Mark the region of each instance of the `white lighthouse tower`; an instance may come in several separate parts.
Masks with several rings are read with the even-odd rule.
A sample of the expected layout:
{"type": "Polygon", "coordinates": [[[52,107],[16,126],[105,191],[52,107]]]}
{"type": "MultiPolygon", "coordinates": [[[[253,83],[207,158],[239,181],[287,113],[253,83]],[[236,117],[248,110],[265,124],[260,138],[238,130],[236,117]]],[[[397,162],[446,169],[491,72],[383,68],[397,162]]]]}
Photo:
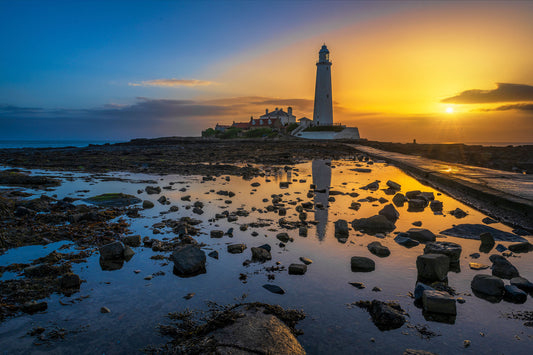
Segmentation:
{"type": "Polygon", "coordinates": [[[331,79],[331,66],[332,64],[329,59],[329,51],[324,43],[319,53],[319,61],[316,63],[317,67],[315,94],[314,106],[313,123],[316,126],[331,126],[333,122],[331,79]]]}

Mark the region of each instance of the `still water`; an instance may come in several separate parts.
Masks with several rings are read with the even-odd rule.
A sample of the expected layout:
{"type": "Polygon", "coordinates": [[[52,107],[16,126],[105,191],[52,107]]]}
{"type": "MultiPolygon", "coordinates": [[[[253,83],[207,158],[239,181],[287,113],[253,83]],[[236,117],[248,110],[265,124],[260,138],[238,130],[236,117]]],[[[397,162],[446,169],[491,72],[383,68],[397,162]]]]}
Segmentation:
{"type": "MultiPolygon", "coordinates": [[[[504,318],[506,312],[532,310],[531,295],[523,306],[502,302],[494,304],[474,296],[469,286],[475,274],[490,274],[490,270],[472,271],[467,264],[471,261],[491,265],[488,253],[473,261],[468,255],[479,251],[480,241],[451,237],[437,239],[462,244],[460,271],[448,273],[449,283],[467,303],[457,305],[457,315],[454,325],[425,320],[420,309],[414,306],[409,294],[416,284],[416,257],[423,253],[424,244],[407,250],[394,242],[394,232],[407,231],[416,220],[436,234],[456,224],[479,223],[486,216],[450,197],[422,184],[393,166],[381,163],[370,164],[371,173],[354,173],[355,161],[317,161],[296,165],[292,171],[264,167],[267,176],[246,180],[232,175],[228,182],[224,176],[204,183],[201,176],[117,174],[124,181],[107,181],[103,175],[68,174],[62,185],[47,193],[60,199],[67,196],[83,198],[102,193],[119,192],[132,194],[155,203],[155,208],[141,211],[142,218],[128,219],[132,233],[159,239],[175,237],[172,231],[163,228],[161,234],[153,234],[153,225],[165,219],[177,219],[186,215],[203,221],[199,226],[203,233],[195,239],[206,244],[205,251],[218,250],[220,259],[207,258],[207,273],[189,278],[181,278],[172,274],[172,262],[149,259],[156,254],[149,248],[134,248],[136,255],[119,270],[102,272],[96,252],[83,264],[73,264],[73,271],[84,279],[80,292],[68,298],[57,294],[47,299],[49,309],[44,313],[10,319],[0,324],[0,353],[99,353],[104,354],[133,353],[150,344],[155,345],[168,341],[157,333],[157,324],[164,323],[167,312],[207,308],[206,300],[226,304],[240,301],[273,303],[288,308],[304,309],[308,317],[297,325],[305,334],[297,337],[309,354],[402,353],[405,348],[421,349],[442,354],[529,354],[533,346],[533,329],[523,326],[523,321],[504,318]],[[436,215],[428,207],[422,212],[407,212],[407,205],[397,208],[400,214],[395,231],[381,238],[351,230],[346,244],[334,238],[334,222],[339,219],[351,220],[377,214],[386,203],[364,202],[358,211],[348,209],[352,202],[370,196],[392,200],[382,189],[372,192],[359,188],[379,179],[381,189],[389,179],[401,184],[403,193],[412,190],[431,191],[444,205],[444,214],[436,215]],[[409,315],[407,324],[396,330],[381,332],[375,327],[366,311],[349,305],[356,300],[396,300],[409,315]],[[298,221],[298,214],[291,202],[319,202],[328,207],[308,214],[308,220],[316,220],[317,224],[311,227],[307,237],[300,237],[297,230],[284,230],[278,225],[279,215],[266,210],[273,194],[282,194],[287,208],[287,220],[298,221]],[[69,332],[65,339],[42,345],[31,344],[36,339],[25,334],[34,326],[66,328],[69,332]],[[286,270],[275,274],[275,280],[269,282],[265,268],[278,262],[286,266],[299,262],[300,256],[312,259],[305,275],[288,275],[286,270]],[[173,183],[173,189],[161,191],[179,211],[161,215],[170,208],[157,202],[160,195],[137,194],[147,185],[139,180],[157,180],[160,187],[173,183]],[[251,259],[250,248],[267,243],[272,246],[272,260],[263,264],[255,263],[243,267],[244,260],[251,259]],[[353,273],[349,265],[351,256],[366,256],[376,261],[376,270],[369,273],[353,273]],[[242,209],[251,213],[233,223],[225,220],[209,221],[217,213],[242,209]],[[375,240],[390,248],[392,254],[384,259],[373,256],[365,246],[375,240]],[[334,195],[334,201],[328,201],[330,193],[316,194],[314,198],[306,198],[310,185],[346,193],[334,195]],[[233,238],[211,239],[209,233],[213,229],[228,230],[231,226],[235,229],[233,238]],[[225,247],[232,243],[245,243],[248,248],[241,254],[228,254],[225,247]],[[280,248],[275,235],[286,231],[295,240],[280,248]],[[271,222],[268,227],[239,230],[239,225],[260,221],[271,222]],[[287,292],[283,295],[271,294],[261,286],[267,283],[278,285],[287,292]],[[429,339],[423,338],[412,326],[424,326],[438,335],[429,339]],[[197,201],[204,202],[204,215],[197,215],[187,208],[197,201]],[[447,212],[460,207],[469,215],[459,220],[447,212]],[[234,191],[232,203],[226,204],[227,197],[215,194],[220,190],[234,191]],[[81,296],[90,296],[68,306],[60,304],[81,296]],[[357,290],[348,282],[363,282],[367,288],[357,290]],[[161,271],[166,274],[147,281],[144,277],[161,271]],[[285,190],[278,186],[283,180],[293,182],[285,190]],[[108,314],[99,313],[103,305],[112,311],[108,314]],[[471,347],[463,348],[463,340],[471,340],[471,347]],[[190,301],[182,298],[189,293],[196,293],[190,301]],[[248,275],[245,283],[239,280],[240,273],[248,275]],[[180,200],[185,195],[191,195],[191,202],[180,200]],[[349,192],[358,192],[360,197],[349,197],[349,192]],[[381,292],[372,291],[374,286],[381,288],[381,292]],[[250,185],[255,182],[261,183],[257,188],[250,185]],[[85,194],[78,190],[91,190],[85,194]]],[[[29,261],[47,254],[65,243],[58,243],[42,247],[25,247],[9,251],[0,257],[0,265],[29,261]]],[[[528,253],[509,258],[524,278],[533,279],[533,256],[528,253]]],[[[494,228],[509,232],[511,228],[501,224],[492,224],[494,228]]],[[[73,251],[66,244],[61,252],[73,251]]]]}

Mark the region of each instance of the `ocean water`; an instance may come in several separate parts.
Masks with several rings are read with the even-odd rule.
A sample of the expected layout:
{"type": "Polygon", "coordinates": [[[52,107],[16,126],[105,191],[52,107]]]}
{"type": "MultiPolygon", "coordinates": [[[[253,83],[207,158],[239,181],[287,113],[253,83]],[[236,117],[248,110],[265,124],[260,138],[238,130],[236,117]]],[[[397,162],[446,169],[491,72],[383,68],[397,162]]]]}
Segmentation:
{"type": "Polygon", "coordinates": [[[111,143],[109,144],[123,142],[119,140],[0,140],[0,149],[11,148],[47,148],[70,147],[85,147],[91,144],[95,144],[102,145],[100,144],[111,143]]]}

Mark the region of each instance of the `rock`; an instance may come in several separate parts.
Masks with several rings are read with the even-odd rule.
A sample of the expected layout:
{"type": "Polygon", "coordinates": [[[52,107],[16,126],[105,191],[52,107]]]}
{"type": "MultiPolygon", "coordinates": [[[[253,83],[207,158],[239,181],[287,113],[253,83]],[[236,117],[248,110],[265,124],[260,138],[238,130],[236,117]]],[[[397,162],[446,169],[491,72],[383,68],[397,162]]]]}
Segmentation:
{"type": "Polygon", "coordinates": [[[450,214],[459,219],[466,217],[469,214],[467,213],[461,209],[460,208],[456,208],[455,210],[449,212],[450,214]]]}
{"type": "Polygon", "coordinates": [[[399,233],[394,239],[395,242],[405,247],[410,248],[416,246],[417,246],[420,244],[419,242],[408,237],[406,233],[399,233]]]}
{"type": "Polygon", "coordinates": [[[366,233],[385,233],[393,231],[396,228],[395,225],[384,216],[382,215],[376,215],[368,218],[354,219],[352,222],[352,227],[356,230],[363,231],[366,233]]]}
{"type": "Polygon", "coordinates": [[[284,243],[287,243],[290,239],[289,235],[286,233],[278,233],[276,236],[277,239],[284,243]]]}
{"type": "Polygon", "coordinates": [[[349,284],[357,288],[358,289],[363,289],[367,287],[363,284],[364,283],[359,282],[349,282],[349,284]]]}
{"type": "Polygon", "coordinates": [[[275,285],[269,284],[264,284],[262,287],[273,293],[278,294],[285,294],[285,291],[280,287],[275,285]]]}
{"type": "Polygon", "coordinates": [[[417,190],[413,190],[415,191],[410,191],[406,192],[406,195],[407,199],[413,199],[417,197],[421,194],[421,191],[417,190]]]}
{"type": "Polygon", "coordinates": [[[492,275],[505,279],[511,279],[519,276],[518,270],[504,257],[500,255],[494,254],[489,257],[489,260],[493,263],[492,268],[492,275]]]}
{"type": "Polygon", "coordinates": [[[504,300],[505,300],[512,303],[516,303],[518,304],[525,303],[527,299],[527,293],[523,291],[517,287],[513,285],[505,285],[504,288],[504,300]]]}
{"type": "Polygon", "coordinates": [[[389,180],[386,183],[386,185],[390,188],[394,190],[400,191],[401,189],[401,185],[393,181],[389,180]]]}
{"type": "Polygon", "coordinates": [[[125,246],[124,249],[123,255],[124,259],[128,261],[132,258],[135,253],[129,246],[125,246]]]}
{"type": "Polygon", "coordinates": [[[201,209],[202,208],[194,207],[192,211],[194,213],[200,215],[201,215],[205,212],[201,209]]]}
{"type": "Polygon", "coordinates": [[[259,182],[255,182],[250,185],[253,187],[259,187],[261,184],[259,182]]]}
{"type": "Polygon", "coordinates": [[[441,232],[441,234],[458,237],[460,238],[480,240],[480,235],[484,233],[490,233],[495,241],[522,242],[527,241],[521,237],[511,233],[501,231],[492,227],[481,224],[460,224],[448,229],[441,232]]]}
{"type": "Polygon", "coordinates": [[[271,246],[268,244],[264,244],[258,247],[261,248],[262,248],[268,251],[269,252],[271,252],[271,246]]]}
{"type": "Polygon", "coordinates": [[[356,304],[360,307],[366,308],[370,314],[373,322],[380,331],[390,330],[400,328],[404,324],[406,320],[404,315],[405,313],[397,303],[389,302],[384,302],[377,300],[373,300],[372,302],[366,301],[360,301],[356,304]]]}
{"type": "Polygon", "coordinates": [[[264,262],[272,259],[271,255],[269,251],[263,248],[259,247],[253,247],[251,248],[252,256],[252,260],[255,261],[264,262]]]}
{"type": "Polygon", "coordinates": [[[449,269],[450,260],[446,255],[440,254],[425,254],[417,257],[416,263],[418,275],[418,279],[424,281],[442,281],[446,280],[449,269]]]}
{"type": "Polygon", "coordinates": [[[134,247],[137,247],[141,245],[141,236],[139,235],[130,235],[132,236],[127,236],[123,238],[122,242],[126,245],[134,247]]]}
{"type": "Polygon", "coordinates": [[[434,200],[430,202],[430,209],[434,212],[442,212],[443,208],[443,202],[438,200],[434,200]]]}
{"type": "Polygon", "coordinates": [[[471,283],[471,287],[473,291],[483,295],[500,298],[503,297],[504,291],[504,283],[499,277],[487,275],[475,275],[471,283]]]}
{"type": "Polygon", "coordinates": [[[206,257],[205,252],[198,247],[189,243],[188,245],[183,246],[173,252],[170,259],[174,262],[174,273],[178,275],[183,277],[194,276],[206,272],[205,265],[206,261],[206,257]]]}
{"type": "Polygon", "coordinates": [[[470,258],[477,259],[481,256],[480,253],[473,253],[468,256],[472,257],[470,258]]]}
{"type": "Polygon", "coordinates": [[[424,291],[429,290],[433,290],[435,289],[421,282],[417,282],[415,288],[414,292],[414,296],[415,302],[422,302],[424,291]]]}
{"type": "Polygon", "coordinates": [[[523,243],[513,244],[509,245],[508,248],[511,251],[515,253],[526,253],[532,251],[533,251],[533,244],[531,244],[528,242],[521,242],[523,243]]]}
{"type": "Polygon", "coordinates": [[[522,277],[515,277],[510,280],[510,284],[517,287],[522,290],[529,293],[533,292],[533,283],[522,277]]]}
{"type": "Polygon", "coordinates": [[[157,201],[161,204],[165,204],[167,201],[167,200],[166,196],[160,196],[157,201]]]}
{"type": "Polygon", "coordinates": [[[99,250],[100,255],[101,259],[106,260],[117,260],[124,259],[124,246],[121,241],[116,241],[111,243],[110,243],[100,247],[99,250]]]}
{"type": "Polygon", "coordinates": [[[454,298],[445,292],[434,290],[425,290],[423,293],[422,303],[425,311],[435,313],[439,313],[451,315],[457,315],[456,307],[456,303],[454,298]]]}
{"type": "Polygon", "coordinates": [[[375,241],[376,242],[372,242],[367,245],[368,250],[373,254],[380,257],[385,257],[390,255],[390,251],[388,247],[384,246],[379,242],[375,241]]]}
{"type": "Polygon", "coordinates": [[[109,308],[105,307],[101,307],[100,312],[103,313],[110,313],[111,311],[109,308]]]}
{"type": "Polygon", "coordinates": [[[488,224],[492,224],[497,223],[499,222],[489,217],[486,217],[482,219],[482,223],[488,224]]]}
{"type": "Polygon", "coordinates": [[[377,181],[375,181],[371,183],[361,188],[363,189],[368,190],[374,190],[374,191],[379,189],[379,182],[377,181]]]}
{"type": "Polygon", "coordinates": [[[264,307],[251,305],[243,305],[231,310],[231,312],[240,316],[234,318],[232,323],[207,334],[205,340],[202,340],[198,343],[208,343],[208,340],[213,339],[215,344],[218,344],[212,353],[229,355],[234,354],[287,354],[304,355],[305,351],[291,331],[282,321],[264,307]]]}
{"type": "Polygon", "coordinates": [[[219,254],[218,251],[210,251],[212,252],[208,253],[208,256],[212,258],[217,259],[219,258],[219,254]]]}
{"type": "Polygon", "coordinates": [[[141,202],[142,200],[134,196],[126,194],[120,193],[108,193],[95,196],[91,197],[84,200],[83,201],[99,206],[106,207],[123,207],[141,202]]]}
{"type": "Polygon", "coordinates": [[[422,226],[422,222],[420,221],[416,221],[411,224],[417,227],[421,227],[422,226]]]}
{"type": "Polygon", "coordinates": [[[427,201],[433,201],[435,199],[434,194],[433,192],[421,192],[421,194],[417,197],[421,197],[427,201]]]}
{"type": "Polygon", "coordinates": [[[486,265],[480,263],[470,262],[469,265],[470,268],[474,270],[482,270],[490,268],[488,267],[490,266],[486,265]]]}
{"type": "Polygon", "coordinates": [[[399,213],[395,208],[393,204],[389,204],[385,206],[377,213],[380,215],[384,216],[390,221],[393,223],[397,222],[396,221],[399,217],[399,213]]]}
{"type": "Polygon", "coordinates": [[[312,260],[306,257],[300,257],[299,260],[303,262],[306,265],[312,264],[313,262],[312,260]]]}
{"type": "Polygon", "coordinates": [[[458,244],[451,242],[443,242],[437,241],[439,242],[431,242],[426,245],[424,249],[424,254],[443,254],[449,257],[451,263],[458,262],[462,251],[462,247],[458,244]]]}
{"type": "Polygon", "coordinates": [[[145,190],[147,194],[157,194],[161,193],[161,188],[158,186],[146,186],[145,190]]]}
{"type": "Polygon", "coordinates": [[[493,238],[491,233],[487,232],[483,233],[481,233],[479,237],[481,241],[480,250],[482,252],[488,253],[494,247],[495,243],[494,238],[493,238]]]}
{"type": "Polygon", "coordinates": [[[355,256],[351,258],[351,270],[354,272],[370,272],[375,270],[375,263],[373,260],[366,257],[361,257],[355,256]]]}
{"type": "Polygon", "coordinates": [[[29,301],[31,302],[27,302],[22,305],[21,310],[25,313],[31,314],[44,311],[47,309],[47,302],[43,302],[29,301]]]}
{"type": "Polygon", "coordinates": [[[288,269],[288,273],[294,275],[303,275],[306,273],[307,269],[307,265],[303,264],[290,264],[288,269]]]}
{"type": "Polygon", "coordinates": [[[335,237],[338,238],[348,238],[349,234],[348,223],[346,220],[338,220],[334,223],[335,229],[335,237]]]}
{"type": "Polygon", "coordinates": [[[406,349],[403,353],[403,355],[437,355],[428,351],[423,350],[411,349],[406,349]]]}
{"type": "Polygon", "coordinates": [[[227,246],[227,251],[232,254],[242,253],[247,247],[245,244],[232,244],[227,246]]]}
{"type": "Polygon", "coordinates": [[[427,206],[428,204],[427,200],[426,200],[422,198],[414,198],[408,200],[408,211],[411,212],[420,212],[424,210],[427,206]]]}
{"type": "Polygon", "coordinates": [[[308,231],[307,227],[305,226],[300,226],[299,229],[299,236],[303,237],[307,237],[308,231]]]}
{"type": "Polygon", "coordinates": [[[210,233],[210,237],[213,238],[222,238],[224,236],[224,232],[221,230],[211,230],[210,233]]]}
{"type": "Polygon", "coordinates": [[[432,242],[436,240],[436,236],[432,232],[427,229],[421,228],[410,228],[406,233],[408,237],[414,240],[416,240],[420,242],[432,242]]]}
{"type": "Polygon", "coordinates": [[[504,251],[508,250],[507,247],[503,246],[505,245],[499,244],[496,246],[496,250],[500,252],[504,252],[504,251]]]}
{"type": "Polygon", "coordinates": [[[407,198],[401,193],[397,193],[392,199],[393,204],[397,206],[398,207],[402,207],[407,200],[407,198]]]}
{"type": "Polygon", "coordinates": [[[78,289],[80,288],[81,282],[80,276],[75,274],[71,273],[65,275],[60,278],[60,286],[62,290],[78,289]]]}
{"type": "Polygon", "coordinates": [[[280,182],[279,185],[280,188],[288,188],[290,183],[291,182],[280,182]]]}

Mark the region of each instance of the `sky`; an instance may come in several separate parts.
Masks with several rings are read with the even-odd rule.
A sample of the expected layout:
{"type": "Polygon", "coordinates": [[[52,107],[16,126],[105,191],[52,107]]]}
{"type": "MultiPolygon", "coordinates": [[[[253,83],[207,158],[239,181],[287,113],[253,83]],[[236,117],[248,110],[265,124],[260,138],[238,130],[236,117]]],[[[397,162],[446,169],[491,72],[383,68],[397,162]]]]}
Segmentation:
{"type": "Polygon", "coordinates": [[[124,140],[141,137],[182,136],[199,136],[202,130],[215,125],[249,120],[277,107],[292,107],[297,118],[312,117],[317,54],[323,42],[329,47],[332,64],[332,95],[334,102],[334,122],[358,127],[364,139],[399,142],[495,142],[533,143],[533,47],[530,42],[533,31],[533,1],[267,1],[18,1],[0,0],[0,139],[91,139],[124,140]]]}

